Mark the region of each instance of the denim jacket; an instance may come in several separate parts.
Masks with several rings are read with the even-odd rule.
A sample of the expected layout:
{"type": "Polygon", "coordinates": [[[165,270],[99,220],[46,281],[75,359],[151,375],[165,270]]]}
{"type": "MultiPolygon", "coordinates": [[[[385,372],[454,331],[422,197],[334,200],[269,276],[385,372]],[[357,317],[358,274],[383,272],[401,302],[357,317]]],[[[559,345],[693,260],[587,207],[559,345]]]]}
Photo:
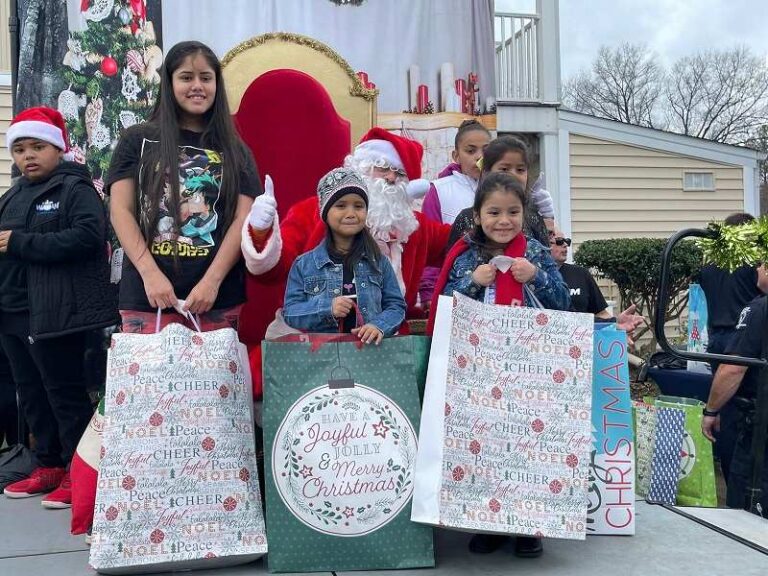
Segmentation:
{"type": "MultiPolygon", "coordinates": [[[[333,332],[338,330],[338,320],[332,316],[332,299],[342,294],[343,266],[332,261],[325,246],[325,242],[321,242],[315,249],[302,255],[293,263],[287,281],[283,313],[285,322],[293,328],[307,332],[333,332]]],[[[365,323],[372,323],[387,336],[394,335],[405,318],[406,305],[395,274],[389,261],[384,257],[379,257],[378,270],[369,256],[364,256],[357,265],[355,272],[357,299],[357,305],[365,323]]]]}
{"type": "MultiPolygon", "coordinates": [[[[570,292],[548,250],[541,243],[534,239],[528,237],[525,258],[537,267],[536,275],[527,285],[545,308],[557,310],[570,310],[570,292]]],[[[478,247],[465,236],[463,240],[469,244],[469,248],[454,260],[448,279],[441,294],[450,296],[455,291],[480,301],[485,298],[485,287],[478,285],[472,278],[472,274],[479,265],[487,263],[482,258],[478,247]]],[[[535,306],[528,293],[524,290],[524,302],[526,306],[535,306]]]]}

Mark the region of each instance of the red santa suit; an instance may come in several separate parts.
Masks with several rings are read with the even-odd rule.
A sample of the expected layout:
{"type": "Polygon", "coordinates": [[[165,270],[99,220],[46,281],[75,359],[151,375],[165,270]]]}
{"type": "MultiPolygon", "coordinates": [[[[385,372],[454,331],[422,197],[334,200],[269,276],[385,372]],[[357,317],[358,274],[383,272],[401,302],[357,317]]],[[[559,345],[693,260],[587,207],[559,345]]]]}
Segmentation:
{"type": "MultiPolygon", "coordinates": [[[[262,285],[266,283],[284,291],[285,282],[294,260],[300,255],[316,247],[325,238],[326,228],[320,217],[317,195],[313,195],[291,207],[282,222],[278,222],[276,217],[271,231],[266,239],[246,222],[243,232],[242,247],[246,265],[250,273],[257,276],[262,285]]],[[[423,317],[423,312],[417,306],[418,289],[425,267],[441,267],[444,258],[451,226],[427,219],[421,212],[413,212],[417,225],[404,242],[390,242],[392,255],[400,251],[399,266],[393,266],[401,281],[408,310],[407,318],[423,317]]],[[[376,166],[378,157],[391,167],[405,171],[411,183],[420,179],[423,150],[419,143],[393,134],[380,128],[374,128],[363,137],[353,156],[370,158],[376,166]]],[[[248,292],[249,303],[258,305],[245,308],[241,318],[241,337],[250,322],[257,322],[263,326],[274,317],[274,312],[283,302],[265,302],[263,291],[248,292]]],[[[261,394],[261,356],[258,348],[262,335],[259,340],[243,338],[249,347],[255,394],[261,394]]],[[[254,282],[253,278],[248,278],[249,290],[254,282]]]]}

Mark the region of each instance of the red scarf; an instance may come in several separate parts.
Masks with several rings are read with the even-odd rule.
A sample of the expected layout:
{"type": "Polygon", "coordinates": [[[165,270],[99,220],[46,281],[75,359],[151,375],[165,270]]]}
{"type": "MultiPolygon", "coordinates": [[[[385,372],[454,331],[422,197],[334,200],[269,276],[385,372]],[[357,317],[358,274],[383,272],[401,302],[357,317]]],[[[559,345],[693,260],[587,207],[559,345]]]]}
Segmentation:
{"type": "MultiPolygon", "coordinates": [[[[446,284],[455,260],[469,248],[467,241],[463,238],[456,242],[447,254],[434,288],[430,308],[430,313],[426,332],[430,337],[433,333],[435,317],[437,312],[438,300],[446,284]]],[[[504,273],[497,271],[495,283],[496,284],[495,305],[510,305],[514,302],[524,303],[523,284],[515,280],[509,269],[504,273]]],[[[504,255],[514,258],[525,257],[527,242],[524,234],[520,233],[507,245],[504,251],[504,255]]]]}

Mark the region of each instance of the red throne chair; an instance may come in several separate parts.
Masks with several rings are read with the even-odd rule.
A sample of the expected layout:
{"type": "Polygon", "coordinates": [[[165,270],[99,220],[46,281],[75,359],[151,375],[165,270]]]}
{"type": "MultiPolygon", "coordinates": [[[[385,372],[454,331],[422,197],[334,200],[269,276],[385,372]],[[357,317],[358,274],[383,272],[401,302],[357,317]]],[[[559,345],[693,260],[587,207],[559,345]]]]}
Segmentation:
{"type": "MultiPolygon", "coordinates": [[[[330,48],[308,37],[293,34],[272,33],[249,40],[231,50],[222,60],[229,101],[239,133],[252,152],[262,178],[268,174],[273,178],[279,214],[282,219],[293,204],[315,194],[318,181],[328,171],[343,164],[353,145],[375,123],[376,91],[365,88],[347,63],[330,48]]],[[[249,274],[246,282],[247,300],[241,315],[240,338],[249,348],[254,379],[260,371],[258,347],[284,296],[285,279],[263,281],[249,274]]]]}

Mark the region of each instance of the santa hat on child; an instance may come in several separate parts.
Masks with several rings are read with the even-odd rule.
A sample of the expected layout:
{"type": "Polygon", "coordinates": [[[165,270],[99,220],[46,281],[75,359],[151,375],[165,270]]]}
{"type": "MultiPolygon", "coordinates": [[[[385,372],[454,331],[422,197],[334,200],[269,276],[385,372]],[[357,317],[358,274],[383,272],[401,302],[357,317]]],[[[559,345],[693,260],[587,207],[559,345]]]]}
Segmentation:
{"type": "Polygon", "coordinates": [[[66,126],[63,116],[56,110],[46,107],[32,107],[24,110],[14,117],[6,134],[7,145],[10,150],[17,139],[32,138],[50,143],[66,153],[70,151],[66,126]]]}
{"type": "Polygon", "coordinates": [[[429,182],[421,177],[421,165],[423,154],[423,148],[421,144],[414,140],[400,136],[379,127],[374,127],[362,137],[360,143],[354,150],[354,156],[374,162],[385,160],[392,168],[404,171],[409,179],[407,190],[410,197],[415,198],[423,197],[429,189],[429,182]]]}

